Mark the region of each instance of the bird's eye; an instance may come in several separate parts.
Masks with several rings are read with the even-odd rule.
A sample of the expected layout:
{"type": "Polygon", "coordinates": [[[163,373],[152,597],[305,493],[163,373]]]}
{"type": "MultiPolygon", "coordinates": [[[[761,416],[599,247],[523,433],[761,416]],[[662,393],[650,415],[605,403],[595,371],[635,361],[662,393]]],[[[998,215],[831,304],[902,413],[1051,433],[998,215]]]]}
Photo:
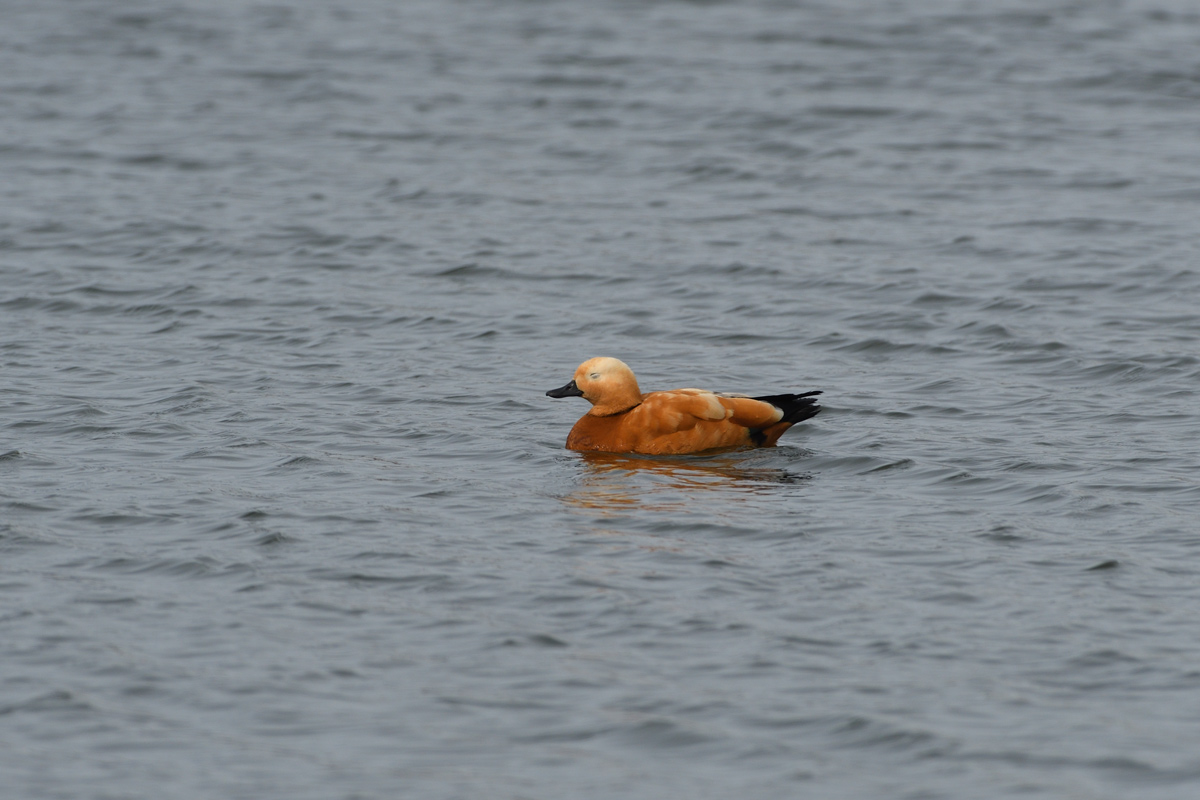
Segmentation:
{"type": "Polygon", "coordinates": [[[598,380],[600,378],[600,374],[598,373],[591,373],[589,377],[594,380],[598,380]]]}

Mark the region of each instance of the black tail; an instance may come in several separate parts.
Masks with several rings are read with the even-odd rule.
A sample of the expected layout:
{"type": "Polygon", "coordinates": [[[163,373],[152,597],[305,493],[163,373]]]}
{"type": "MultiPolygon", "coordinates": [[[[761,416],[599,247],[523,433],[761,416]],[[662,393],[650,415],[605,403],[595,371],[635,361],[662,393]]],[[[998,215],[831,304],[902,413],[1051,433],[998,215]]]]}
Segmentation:
{"type": "Polygon", "coordinates": [[[822,394],[819,390],[800,394],[785,394],[757,397],[753,399],[765,402],[782,409],[784,417],[779,421],[794,424],[814,417],[821,411],[821,407],[817,404],[816,395],[822,394]]]}

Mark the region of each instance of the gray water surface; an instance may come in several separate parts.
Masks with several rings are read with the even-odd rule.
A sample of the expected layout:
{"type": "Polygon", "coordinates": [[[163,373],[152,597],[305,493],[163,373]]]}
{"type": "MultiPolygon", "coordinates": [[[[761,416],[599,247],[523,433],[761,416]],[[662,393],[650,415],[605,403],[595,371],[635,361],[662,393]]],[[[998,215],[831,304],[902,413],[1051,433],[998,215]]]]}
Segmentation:
{"type": "Polygon", "coordinates": [[[1187,798],[1200,794],[1200,12],[1186,2],[684,2],[359,0],[355,3],[108,0],[11,0],[0,11],[0,771],[11,798],[914,798],[1187,798]],[[586,403],[544,397],[594,354],[627,360],[646,389],[694,386],[756,394],[823,389],[825,411],[771,449],[668,459],[575,455],[562,442],[586,403]]]}

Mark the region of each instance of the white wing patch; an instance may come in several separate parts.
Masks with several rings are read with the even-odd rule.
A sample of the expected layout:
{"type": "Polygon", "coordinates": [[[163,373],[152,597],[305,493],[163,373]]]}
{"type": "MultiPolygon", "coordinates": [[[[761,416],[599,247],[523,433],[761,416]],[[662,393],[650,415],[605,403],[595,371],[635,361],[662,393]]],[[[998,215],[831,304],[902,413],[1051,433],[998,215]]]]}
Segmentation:
{"type": "Polygon", "coordinates": [[[715,420],[726,419],[732,415],[732,410],[726,408],[720,402],[719,398],[714,394],[709,393],[707,398],[708,404],[708,411],[706,418],[715,420]]]}

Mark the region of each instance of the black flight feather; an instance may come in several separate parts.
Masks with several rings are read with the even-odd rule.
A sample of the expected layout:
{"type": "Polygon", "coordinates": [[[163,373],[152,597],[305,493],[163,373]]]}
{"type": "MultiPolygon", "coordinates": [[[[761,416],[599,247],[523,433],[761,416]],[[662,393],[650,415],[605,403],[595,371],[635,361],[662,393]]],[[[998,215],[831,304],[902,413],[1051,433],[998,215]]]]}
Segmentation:
{"type": "Polygon", "coordinates": [[[809,419],[817,415],[821,409],[816,400],[816,395],[822,394],[819,390],[800,394],[785,394],[756,397],[752,399],[768,403],[783,410],[783,415],[780,421],[793,424],[809,419]]]}
{"type": "MultiPolygon", "coordinates": [[[[817,404],[816,397],[821,391],[813,391],[801,394],[784,394],[752,398],[772,405],[783,410],[783,415],[780,421],[773,424],[787,423],[794,424],[816,416],[822,408],[817,404]]],[[[764,429],[754,428],[749,430],[751,440],[755,445],[762,446],[766,440],[764,429]]]]}

